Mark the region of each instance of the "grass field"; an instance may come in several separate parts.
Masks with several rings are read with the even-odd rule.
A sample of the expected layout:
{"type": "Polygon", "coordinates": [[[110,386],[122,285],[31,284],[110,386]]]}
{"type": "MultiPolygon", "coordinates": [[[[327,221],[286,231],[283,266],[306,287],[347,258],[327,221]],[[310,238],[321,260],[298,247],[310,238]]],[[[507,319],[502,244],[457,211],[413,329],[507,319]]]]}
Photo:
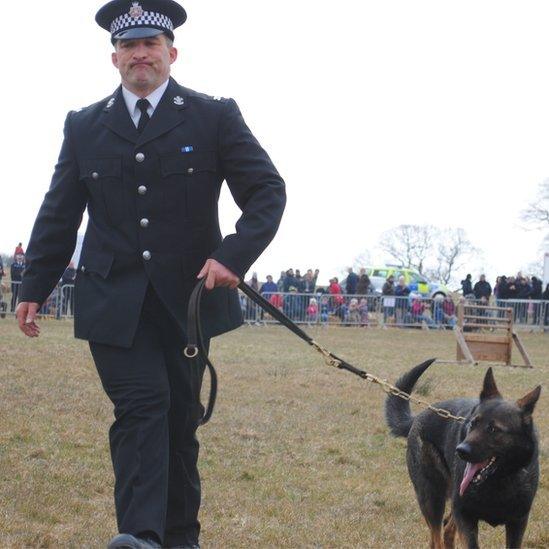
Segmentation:
{"type": "MultiPolygon", "coordinates": [[[[351,375],[325,366],[319,355],[282,328],[244,328],[213,341],[212,358],[220,376],[219,402],[212,422],[200,430],[203,485],[202,547],[426,547],[429,539],[405,468],[405,440],[390,438],[383,417],[383,391],[351,375]]],[[[103,393],[85,342],[73,340],[69,322],[42,321],[42,335],[37,341],[23,340],[13,321],[0,321],[0,547],[102,547],[116,531],[112,499],[112,475],[107,436],[112,406],[103,393]]],[[[420,331],[334,328],[311,330],[312,335],[336,353],[360,367],[393,380],[410,367],[430,357],[453,358],[456,349],[452,334],[420,331]]],[[[526,548],[549,547],[547,516],[549,508],[549,394],[544,390],[535,415],[542,442],[542,478],[525,539],[526,548]]],[[[502,394],[514,400],[549,378],[549,335],[524,334],[522,338],[536,367],[532,370],[497,367],[496,376],[502,394]]],[[[434,364],[421,385],[423,396],[434,401],[455,396],[477,396],[486,367],[434,364]]],[[[504,531],[483,525],[480,537],[483,547],[504,547],[504,531]]]]}

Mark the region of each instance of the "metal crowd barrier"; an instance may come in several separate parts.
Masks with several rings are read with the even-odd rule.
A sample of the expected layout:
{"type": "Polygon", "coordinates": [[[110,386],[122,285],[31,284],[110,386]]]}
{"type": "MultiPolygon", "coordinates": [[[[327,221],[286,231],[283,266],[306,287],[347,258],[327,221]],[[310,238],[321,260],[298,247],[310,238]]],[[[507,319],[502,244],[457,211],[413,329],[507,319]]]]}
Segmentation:
{"type": "MultiPolygon", "coordinates": [[[[446,304],[444,298],[427,298],[414,294],[406,297],[373,295],[313,294],[276,292],[262,295],[295,322],[299,324],[314,325],[336,325],[365,327],[370,326],[419,328],[432,329],[453,329],[457,322],[457,307],[460,300],[469,304],[486,305],[486,301],[466,299],[451,300],[451,305],[446,304]]],[[[497,300],[498,306],[513,308],[514,326],[528,328],[549,329],[549,301],[519,300],[497,300]]],[[[249,324],[267,324],[276,322],[256,304],[241,293],[240,300],[245,322],[249,324]]],[[[484,312],[486,324],[497,323],[484,312]]]]}
{"type": "MultiPolygon", "coordinates": [[[[74,313],[74,285],[66,285],[58,284],[40,309],[40,317],[59,319],[64,318],[72,318],[74,313]]],[[[21,282],[7,282],[3,281],[0,284],[0,318],[5,318],[8,316],[14,316],[17,303],[19,290],[21,282]]]]}
{"type": "MultiPolygon", "coordinates": [[[[413,294],[406,297],[395,296],[326,294],[320,293],[291,293],[275,292],[262,295],[295,322],[299,324],[324,326],[333,325],[363,327],[401,327],[435,329],[452,329],[457,321],[457,307],[459,299],[469,304],[487,305],[485,301],[461,298],[452,301],[455,313],[451,314],[451,307],[445,306],[443,298],[426,298],[413,294]]],[[[497,306],[512,308],[514,325],[519,328],[549,330],[549,301],[521,300],[492,300],[497,306]]],[[[72,318],[74,314],[74,285],[64,285],[60,283],[44,303],[40,311],[42,317],[58,319],[72,318]]],[[[0,290],[0,319],[14,314],[20,282],[7,282],[3,280],[0,290]]],[[[256,304],[244,295],[240,293],[240,301],[245,323],[251,324],[270,324],[276,322],[256,304]]],[[[482,312],[486,317],[485,324],[496,323],[488,313],[482,312]]]]}

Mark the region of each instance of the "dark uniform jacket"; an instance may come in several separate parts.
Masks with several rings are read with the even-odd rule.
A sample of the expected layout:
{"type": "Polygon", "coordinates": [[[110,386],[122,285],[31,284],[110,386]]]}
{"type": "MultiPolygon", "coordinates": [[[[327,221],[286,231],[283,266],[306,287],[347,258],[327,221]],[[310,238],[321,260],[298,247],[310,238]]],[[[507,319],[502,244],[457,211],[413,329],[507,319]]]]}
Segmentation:
{"type": "MultiPolygon", "coordinates": [[[[182,87],[171,78],[168,87],[143,133],[139,135],[130,117],[120,88],[111,96],[78,112],[70,112],[65,123],[65,137],[50,188],[39,211],[27,252],[27,264],[19,300],[43,303],[61,276],[74,250],[77,231],[86,206],[89,216],[75,287],[75,336],[91,341],[125,347],[132,344],[147,286],[151,284],[180,327],[184,332],[187,302],[198,272],[208,258],[214,258],[242,278],[276,233],[285,204],[284,183],[268,156],[247,127],[234,100],[210,97],[182,87]],[[230,190],[242,213],[234,233],[222,239],[218,219],[218,198],[223,180],[227,181],[230,190]]],[[[211,337],[241,325],[241,309],[236,291],[217,287],[205,296],[202,312],[205,337],[211,337]]]]}

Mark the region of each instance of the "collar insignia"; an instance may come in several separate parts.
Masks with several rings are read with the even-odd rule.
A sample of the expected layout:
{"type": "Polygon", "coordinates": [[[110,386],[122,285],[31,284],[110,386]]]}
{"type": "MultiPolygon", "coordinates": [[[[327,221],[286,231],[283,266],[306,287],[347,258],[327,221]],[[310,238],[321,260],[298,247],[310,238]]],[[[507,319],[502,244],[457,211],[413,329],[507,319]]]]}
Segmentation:
{"type": "Polygon", "coordinates": [[[134,19],[138,19],[143,15],[144,11],[142,7],[140,6],[139,2],[132,2],[132,7],[130,8],[129,13],[130,17],[134,19]]]}
{"type": "Polygon", "coordinates": [[[108,102],[106,106],[107,109],[110,109],[113,105],[115,101],[115,98],[111,98],[108,102]]]}
{"type": "Polygon", "coordinates": [[[183,97],[179,96],[175,96],[177,97],[174,97],[173,101],[175,105],[182,106],[184,103],[185,102],[183,97]]]}

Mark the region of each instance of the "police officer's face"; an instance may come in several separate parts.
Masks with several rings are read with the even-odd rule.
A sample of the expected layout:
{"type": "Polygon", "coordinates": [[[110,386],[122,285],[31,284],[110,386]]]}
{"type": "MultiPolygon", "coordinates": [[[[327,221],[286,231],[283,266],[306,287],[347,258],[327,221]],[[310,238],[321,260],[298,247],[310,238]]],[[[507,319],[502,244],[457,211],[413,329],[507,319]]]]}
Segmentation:
{"type": "Polygon", "coordinates": [[[177,59],[177,50],[167,42],[164,34],[153,37],[133,40],[121,40],[116,43],[116,50],[112,55],[112,63],[118,68],[124,85],[132,91],[150,93],[168,79],[170,72],[170,65],[177,59]]]}

